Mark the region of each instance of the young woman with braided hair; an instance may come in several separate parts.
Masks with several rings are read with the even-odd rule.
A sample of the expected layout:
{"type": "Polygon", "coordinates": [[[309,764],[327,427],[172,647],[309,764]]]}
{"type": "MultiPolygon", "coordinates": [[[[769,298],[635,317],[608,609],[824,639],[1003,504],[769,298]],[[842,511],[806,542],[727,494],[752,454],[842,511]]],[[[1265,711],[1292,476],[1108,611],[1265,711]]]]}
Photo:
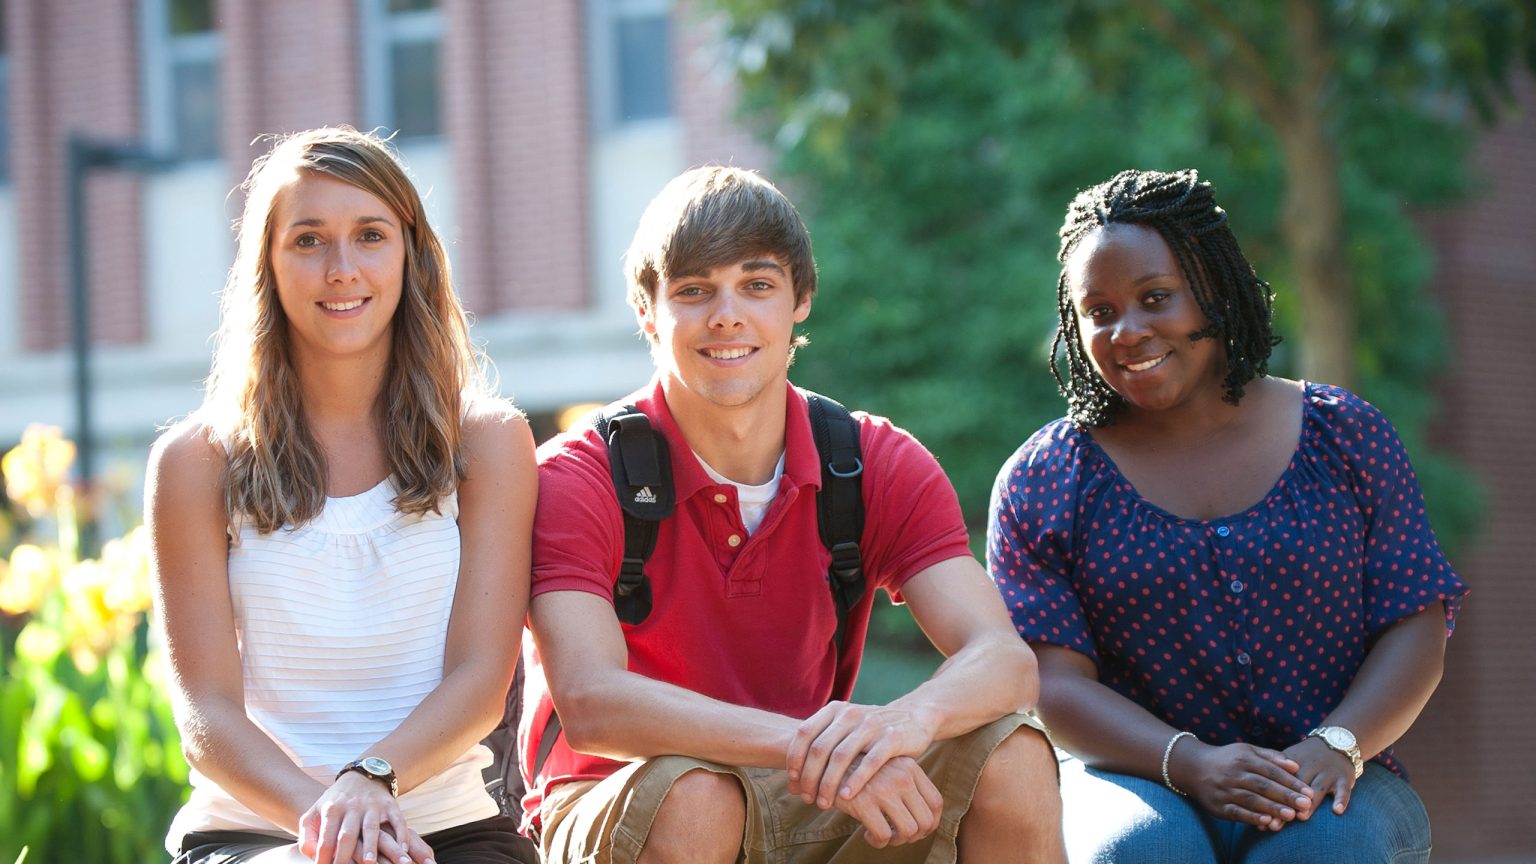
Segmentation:
{"type": "Polygon", "coordinates": [[[1039,712],[1064,751],[1062,783],[1069,854],[1074,862],[1425,862],[1430,847],[1427,816],[1390,747],[1412,724],[1438,683],[1456,607],[1466,591],[1437,546],[1407,454],[1389,422],[1372,406],[1341,388],[1266,375],[1272,345],[1270,289],[1247,262],[1208,183],[1186,172],[1125,171],[1074,198],[1061,233],[1057,337],[1051,367],[1070,411],[1032,436],[1002,469],[991,504],[988,565],[1021,634],[1037,650],[1042,680],[1039,712]]]}

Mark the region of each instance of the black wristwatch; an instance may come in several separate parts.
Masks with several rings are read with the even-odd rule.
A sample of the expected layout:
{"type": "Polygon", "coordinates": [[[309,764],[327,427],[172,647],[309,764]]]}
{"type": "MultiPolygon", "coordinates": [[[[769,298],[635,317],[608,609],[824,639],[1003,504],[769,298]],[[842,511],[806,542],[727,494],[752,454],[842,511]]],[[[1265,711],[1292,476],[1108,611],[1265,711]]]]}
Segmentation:
{"type": "Polygon", "coordinates": [[[380,781],[386,785],[392,797],[398,797],[398,786],[396,774],[390,764],[382,758],[375,756],[369,756],[348,763],[340,769],[336,775],[337,779],[348,772],[357,771],[372,779],[380,781]]]}

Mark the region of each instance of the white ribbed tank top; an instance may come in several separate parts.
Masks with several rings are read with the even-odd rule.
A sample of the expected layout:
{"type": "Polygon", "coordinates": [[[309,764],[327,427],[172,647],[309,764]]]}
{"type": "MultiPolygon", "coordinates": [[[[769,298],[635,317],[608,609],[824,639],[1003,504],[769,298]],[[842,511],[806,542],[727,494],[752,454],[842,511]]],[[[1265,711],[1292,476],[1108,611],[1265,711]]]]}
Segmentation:
{"type": "MultiPolygon", "coordinates": [[[[328,786],[341,766],[361,756],[393,730],[441,682],[447,631],[460,559],[456,495],[440,501],[441,514],[404,516],[390,505],[396,489],[388,479],[367,492],[349,498],[328,498],[320,515],[307,525],[263,535],[240,519],[232,529],[228,576],[243,674],[247,714],[309,775],[328,786]]],[[[399,803],[408,824],[421,835],[498,814],[498,808],[484,789],[481,770],[492,762],[490,750],[477,744],[437,775],[401,796],[399,803]]],[[[175,855],[185,831],[246,830],[288,835],[287,831],[259,817],[194,769],[191,798],[173,820],[166,846],[175,855]]]]}

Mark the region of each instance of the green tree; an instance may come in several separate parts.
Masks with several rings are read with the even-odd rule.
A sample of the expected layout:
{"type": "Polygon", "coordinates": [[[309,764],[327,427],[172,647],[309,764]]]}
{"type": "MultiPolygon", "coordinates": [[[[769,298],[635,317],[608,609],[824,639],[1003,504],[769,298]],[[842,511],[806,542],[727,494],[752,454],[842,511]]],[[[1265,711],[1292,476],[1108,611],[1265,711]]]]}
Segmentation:
{"type": "MultiPolygon", "coordinates": [[[[1267,3],[1219,4],[1204,0],[1082,0],[1072,4],[1068,29],[1074,50],[1111,81],[1122,67],[1115,60],[1133,52],[1174,50],[1197,72],[1207,94],[1237,100],[1250,111],[1277,148],[1286,182],[1280,231],[1301,300],[1302,323],[1298,371],[1309,378],[1356,386],[1357,293],[1348,249],[1352,236],[1345,176],[1357,164],[1376,174],[1375,157],[1400,153],[1351,153],[1356,125],[1395,116],[1421,116],[1444,123],[1466,102],[1487,119],[1508,95],[1507,82],[1518,50],[1536,51],[1529,4],[1496,0],[1464,3],[1457,0],[1287,0],[1267,3]],[[1147,31],[1154,39],[1126,38],[1147,31]]],[[[1444,184],[1410,175],[1398,191],[1411,203],[1437,203],[1444,184]]]]}
{"type": "Polygon", "coordinates": [[[1217,6],[1200,0],[1076,0],[1061,4],[1017,4],[1003,0],[710,0],[725,22],[747,112],[780,149],[780,174],[809,212],[826,292],[819,298],[795,377],[857,405],[889,414],[918,434],[943,459],[972,518],[980,516],[993,472],[1029,431],[1063,409],[1044,366],[1054,319],[1055,231],[1070,195],[1124,167],[1196,167],[1215,184],[1249,256],[1276,288],[1282,333],[1275,370],[1357,387],[1394,417],[1425,475],[1438,528],[1452,539],[1463,534],[1475,510],[1467,479],[1417,445],[1433,407],[1426,383],[1445,363],[1443,336],[1423,287],[1433,264],[1409,217],[1416,209],[1452,203],[1473,187],[1463,168],[1471,118],[1494,113],[1522,50],[1536,61],[1530,11],[1518,2],[1311,0],[1217,6]]]}

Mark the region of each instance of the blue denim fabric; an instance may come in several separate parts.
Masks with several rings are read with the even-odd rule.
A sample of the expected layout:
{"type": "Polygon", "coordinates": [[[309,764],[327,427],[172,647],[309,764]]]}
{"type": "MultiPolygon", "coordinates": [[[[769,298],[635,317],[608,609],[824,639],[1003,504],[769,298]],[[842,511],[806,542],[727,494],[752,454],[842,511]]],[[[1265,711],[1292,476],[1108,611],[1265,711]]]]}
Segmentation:
{"type": "Polygon", "coordinates": [[[1067,756],[1060,764],[1066,841],[1070,864],[1297,864],[1301,862],[1336,862],[1340,864],[1425,864],[1429,860],[1430,832],[1427,814],[1418,796],[1405,781],[1377,763],[1370,763],[1356,785],[1347,811],[1341,816],[1333,814],[1331,797],[1309,820],[1290,824],[1274,833],[1207,815],[1190,799],[1181,797],[1154,781],[1087,768],[1081,761],[1067,756]]]}

